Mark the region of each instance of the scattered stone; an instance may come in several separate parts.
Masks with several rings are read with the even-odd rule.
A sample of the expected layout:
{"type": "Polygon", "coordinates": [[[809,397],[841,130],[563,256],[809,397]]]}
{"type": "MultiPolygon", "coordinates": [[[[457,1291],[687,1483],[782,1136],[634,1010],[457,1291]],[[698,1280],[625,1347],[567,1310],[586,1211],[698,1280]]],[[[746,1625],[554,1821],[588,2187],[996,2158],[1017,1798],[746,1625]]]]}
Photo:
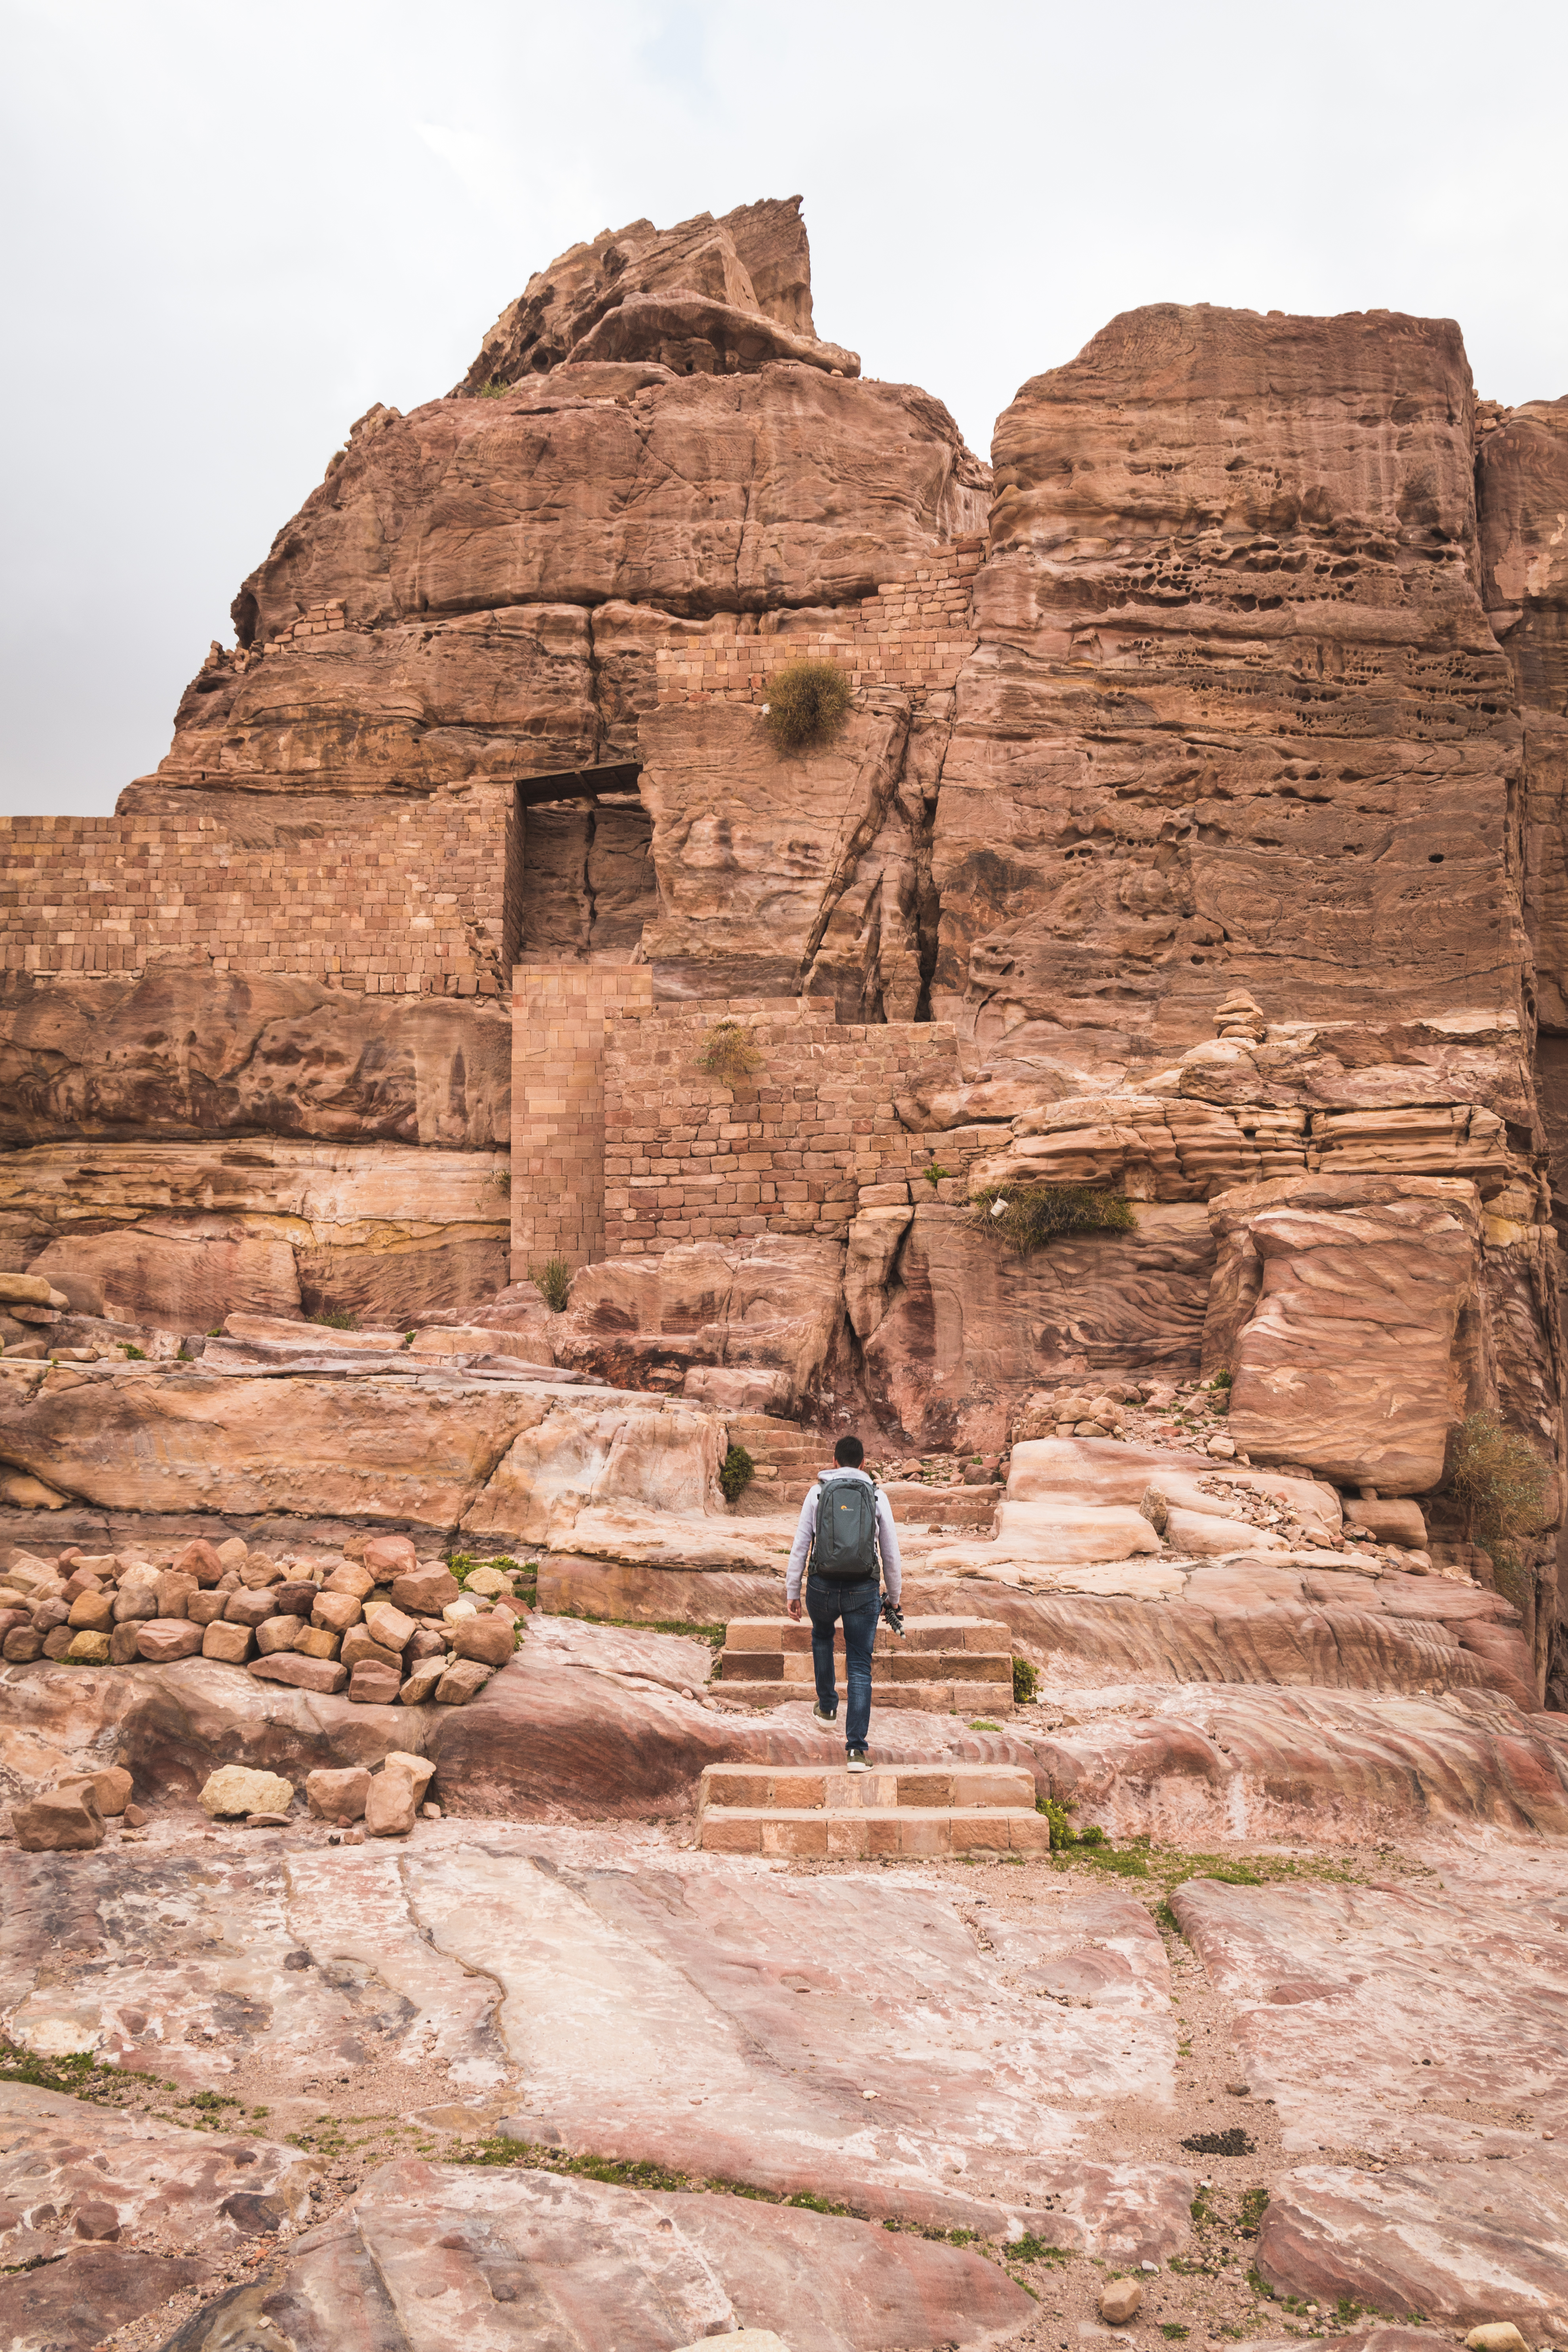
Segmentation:
{"type": "Polygon", "coordinates": [[[272,1596],[275,1605],[280,1613],[309,1620],[319,1589],[315,1582],[306,1578],[289,1577],[272,1589],[272,1596]]]}
{"type": "Polygon", "coordinates": [[[196,1538],[188,1543],[176,1554],[173,1563],[174,1572],[193,1576],[201,1587],[215,1586],[223,1574],[226,1564],[216,1549],[207,1539],[196,1538]]]}
{"type": "Polygon", "coordinates": [[[327,1695],[334,1695],[345,1689],[349,1677],[348,1671],[329,1655],[314,1655],[293,1651],[251,1660],[247,1670],[255,1679],[279,1683],[327,1695]]]}
{"type": "Polygon", "coordinates": [[[95,1850],[106,1835],[104,1820],[89,1780],[52,1790],[12,1809],[12,1830],[20,1849],[32,1852],[95,1850]]]}
{"type": "Polygon", "coordinates": [[[384,1648],[374,1639],[367,1628],[363,1623],[353,1627],[342,1637],[339,1655],[342,1663],[352,1670],[365,1662],[385,1666],[401,1681],[402,1675],[402,1661],[400,1652],[384,1648]]]}
{"type": "Polygon", "coordinates": [[[399,1696],[401,1703],[405,1706],[422,1705],[431,1700],[447,1672],[446,1654],[443,1648],[437,1655],[418,1661],[402,1685],[399,1696]]]}
{"type": "Polygon", "coordinates": [[[342,1637],[327,1628],[308,1625],[296,1635],[293,1644],[294,1649],[305,1656],[325,1661],[337,1660],[342,1637]]]}
{"type": "Polygon", "coordinates": [[[364,1811],[364,1824],[367,1833],[374,1837],[402,1836],[411,1832],[416,1823],[417,1809],[413,1793],[413,1785],[405,1774],[383,1770],[372,1779],[364,1811]]]}
{"type": "Polygon", "coordinates": [[[1530,2347],[1519,2328],[1510,2322],[1483,2324],[1473,2328],[1464,2339],[1468,2352],[1530,2352],[1530,2347]]]}
{"type": "Polygon", "coordinates": [[[399,1665],[378,1663],[370,1659],[363,1659],[353,1667],[348,1685],[348,1696],[353,1703],[361,1705],[392,1705],[398,1699],[401,1685],[401,1674],[399,1665]]]}
{"type": "Polygon", "coordinates": [[[132,1620],[115,1626],[110,1637],[110,1664],[117,1665],[133,1664],[140,1658],[140,1636],[142,1621],[132,1620]]]}
{"type": "Polygon", "coordinates": [[[183,1619],[167,1621],[157,1620],[142,1622],[138,1629],[137,1656],[152,1664],[166,1664],[201,1652],[206,1629],[183,1619]]]}
{"type": "Polygon", "coordinates": [[[365,1605],[364,1623],[372,1638],[383,1648],[402,1654],[419,1630],[416,1621],[391,1602],[380,1601],[365,1605]]]}
{"type": "Polygon", "coordinates": [[[112,1595],[98,1590],[82,1591],[71,1602],[68,1621],[73,1630],[104,1631],[114,1622],[114,1600],[112,1595]]]}
{"type": "MultiPolygon", "coordinates": [[[[417,1569],[417,1553],[412,1540],[401,1535],[384,1535],[371,1538],[364,1545],[363,1555],[363,1564],[375,1582],[384,1582],[402,1578],[417,1569]]],[[[402,1598],[394,1591],[394,1599],[402,1598]]]]}
{"type": "Polygon", "coordinates": [[[426,1614],[437,1613],[461,1596],[458,1580],[443,1567],[434,1566],[416,1569],[398,1574],[392,1585],[391,1600],[401,1609],[426,1614]]]}
{"type": "Polygon", "coordinates": [[[133,1785],[131,1774],[121,1767],[110,1766],[90,1772],[67,1774],[57,1783],[56,1793],[86,1788],[91,1790],[100,1813],[107,1819],[120,1816],[126,1811],[133,1785]]]}
{"type": "Polygon", "coordinates": [[[369,1771],[363,1767],[317,1769],[306,1776],[305,1788],[310,1811],[314,1817],[345,1826],[363,1819],[372,1782],[369,1771]]]}
{"type": "Polygon", "coordinates": [[[493,1669],[477,1661],[462,1659],[454,1662],[440,1677],[434,1693],[436,1703],[447,1706],[461,1706],[467,1704],[479,1694],[490,1678],[493,1669]]]}
{"type": "Polygon", "coordinates": [[[282,1568],[269,1556],[251,1550],[239,1570],[239,1583],[244,1590],[256,1591],[268,1591],[285,1580],[282,1568]]]}
{"type": "Polygon", "coordinates": [[[253,1639],[252,1632],[245,1625],[216,1620],[201,1630],[201,1648],[203,1655],[225,1663],[243,1664],[250,1654],[253,1639]]]}
{"type": "Polygon", "coordinates": [[[106,1664],[110,1663],[111,1636],[104,1632],[85,1630],[75,1633],[63,1654],[64,1662],[79,1664],[106,1664]]]}
{"type": "Polygon", "coordinates": [[[510,1592],[512,1589],[510,1578],[501,1570],[488,1565],[483,1565],[471,1570],[465,1580],[464,1590],[470,1595],[488,1598],[495,1598],[510,1592]]]}
{"type": "Polygon", "coordinates": [[[270,1616],[256,1628],[255,1637],[258,1652],[264,1656],[292,1649],[307,1629],[306,1620],[296,1614],[270,1616]]]}
{"type": "Polygon", "coordinates": [[[358,1563],[346,1561],[325,1577],[321,1591],[324,1593],[345,1594],[363,1603],[368,1595],[374,1590],[376,1580],[366,1568],[358,1563]]]}
{"type": "Polygon", "coordinates": [[[191,1601],[201,1591],[196,1578],[174,1570],[170,1570],[157,1576],[154,1585],[158,1616],[168,1618],[182,1618],[188,1616],[191,1601]]]}
{"type": "Polygon", "coordinates": [[[1101,2318],[1112,2326],[1121,2326],[1131,2320],[1141,2308],[1143,2297],[1142,2285],[1138,2279],[1128,2277],[1109,2282],[1100,2291],[1097,2305],[1101,2318]]]}
{"type": "Polygon", "coordinates": [[[216,1557],[221,1571],[233,1570],[237,1572],[243,1568],[249,1557],[249,1548],[244,1538],[237,1537],[228,1539],[216,1548],[216,1557]]]}
{"type": "Polygon", "coordinates": [[[121,1818],[126,1826],[137,1830],[144,1828],[150,1818],[148,1811],[138,1804],[132,1803],[125,1805],[121,1818]]]}
{"type": "Polygon", "coordinates": [[[426,1801],[419,1807],[420,1818],[431,1821],[437,1821],[443,1818],[443,1809],[439,1804],[432,1801],[426,1801]]]}
{"type": "Polygon", "coordinates": [[[364,1831],[358,1826],[345,1830],[342,1833],[341,1842],[345,1846],[358,1846],[364,1843],[364,1831]]]}
{"type": "Polygon", "coordinates": [[[478,1660],[492,1668],[504,1664],[513,1654],[514,1640],[511,1620],[494,1616],[466,1619],[454,1626],[454,1653],[459,1660],[478,1660]]]}
{"type": "Polygon", "coordinates": [[[285,1812],[278,1811],[264,1811],[248,1813],[245,1818],[245,1827],[249,1828],[281,1828],[289,1825],[289,1816],[285,1812]]]}
{"type": "Polygon", "coordinates": [[[254,1629],[278,1613],[276,1603],[269,1591],[252,1591],[240,1588],[228,1594],[223,1614],[226,1621],[254,1629]]]}
{"type": "Polygon", "coordinates": [[[322,1591],[315,1601],[311,1620],[313,1626],[341,1634],[362,1620],[363,1611],[361,1601],[352,1594],[322,1591]]]}
{"type": "Polygon", "coordinates": [[[285,1811],[293,1801],[293,1785],[278,1775],[250,1768],[232,1765],[220,1768],[209,1775],[199,1794],[198,1802],[210,1817],[241,1816],[261,1811],[285,1811]]]}

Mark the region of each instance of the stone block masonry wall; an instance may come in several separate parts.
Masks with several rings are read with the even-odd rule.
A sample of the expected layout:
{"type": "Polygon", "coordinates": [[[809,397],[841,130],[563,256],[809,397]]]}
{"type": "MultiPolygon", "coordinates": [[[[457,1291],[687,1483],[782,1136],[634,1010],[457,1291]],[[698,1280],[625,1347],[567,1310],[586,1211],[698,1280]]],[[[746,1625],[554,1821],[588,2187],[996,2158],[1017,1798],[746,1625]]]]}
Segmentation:
{"type": "Polygon", "coordinates": [[[721,698],[754,704],[766,700],[770,671],[799,658],[832,658],[850,670],[857,689],[889,686],[906,692],[918,708],[931,692],[952,688],[976,640],[971,618],[973,580],[982,562],[984,542],[978,539],[953,542],[909,581],[880,585],[876,595],[836,612],[815,610],[718,616],[699,629],[683,629],[679,642],[656,652],[660,703],[721,698]]]}
{"type": "Polygon", "coordinates": [[[605,1255],[637,1255],[706,1238],[730,1239],[768,1232],[843,1238],[861,1186],[914,1173],[929,1158],[927,1139],[903,1128],[894,1097],[954,1080],[955,1033],[949,1024],[839,1024],[830,1007],[808,1001],[732,1000],[625,1015],[613,1026],[605,1048],[605,1255]],[[742,1023],[762,1060],[755,1076],[731,1088],[697,1066],[709,1029],[726,1017],[742,1023]]]}
{"type": "Polygon", "coordinates": [[[606,1031],[628,1013],[645,1013],[652,1005],[652,973],[649,966],[552,964],[519,965],[514,972],[511,1200],[512,1279],[524,1280],[553,1255],[564,1258],[574,1270],[605,1257],[606,1031]]]}
{"type": "Polygon", "coordinates": [[[513,790],[500,782],[416,794],[245,795],[194,790],[145,792],[112,819],[0,817],[0,955],[5,968],[34,972],[135,972],[170,952],[210,960],[214,971],[308,978],[365,992],[494,995],[502,992],[504,909],[513,790]]]}

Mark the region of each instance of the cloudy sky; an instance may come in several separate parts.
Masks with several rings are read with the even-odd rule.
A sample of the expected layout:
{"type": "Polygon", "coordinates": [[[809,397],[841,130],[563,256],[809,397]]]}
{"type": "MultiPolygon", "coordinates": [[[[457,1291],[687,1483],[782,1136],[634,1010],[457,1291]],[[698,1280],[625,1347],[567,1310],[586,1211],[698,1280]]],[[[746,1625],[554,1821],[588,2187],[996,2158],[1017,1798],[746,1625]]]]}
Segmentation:
{"type": "Polygon", "coordinates": [[[1444,1],[1211,5],[804,0],[763,9],[723,0],[1,0],[7,476],[0,810],[100,814],[167,750],[174,702],[214,635],[229,643],[228,602],[359,415],[377,398],[407,409],[449,387],[527,277],[569,244],[646,214],[660,226],[763,195],[805,195],[820,333],[860,350],[867,374],[918,382],[944,399],[978,450],[1021,380],[1068,359],[1114,312],[1158,299],[1320,312],[1386,306],[1460,320],[1479,392],[1510,403],[1568,392],[1568,208],[1562,200],[1568,8],[1519,0],[1503,15],[1444,1]]]}

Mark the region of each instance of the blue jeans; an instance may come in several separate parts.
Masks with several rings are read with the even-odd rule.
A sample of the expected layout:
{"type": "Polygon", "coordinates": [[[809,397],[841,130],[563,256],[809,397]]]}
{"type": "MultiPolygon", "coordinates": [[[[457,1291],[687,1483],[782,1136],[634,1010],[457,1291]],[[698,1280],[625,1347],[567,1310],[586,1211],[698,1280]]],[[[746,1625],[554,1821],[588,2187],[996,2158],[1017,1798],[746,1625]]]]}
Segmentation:
{"type": "Polygon", "coordinates": [[[844,1627],[847,1688],[846,1731],[847,1750],[866,1747],[870,1716],[872,1653],[880,1613],[880,1578],[840,1585],[808,1577],[805,1596],[813,1631],[812,1649],[817,1702],[824,1713],[837,1711],[833,1628],[841,1616],[844,1627]]]}

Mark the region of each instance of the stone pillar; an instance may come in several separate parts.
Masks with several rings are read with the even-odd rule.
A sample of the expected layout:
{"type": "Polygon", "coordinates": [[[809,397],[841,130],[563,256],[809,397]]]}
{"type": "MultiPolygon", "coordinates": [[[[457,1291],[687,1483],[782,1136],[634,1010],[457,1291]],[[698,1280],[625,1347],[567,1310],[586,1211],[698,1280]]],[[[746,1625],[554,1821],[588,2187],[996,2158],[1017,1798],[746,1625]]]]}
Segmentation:
{"type": "Polygon", "coordinates": [[[523,1280],[552,1256],[563,1257],[574,1270],[604,1257],[605,1135],[604,1050],[606,1029],[623,1010],[651,1011],[653,973],[648,966],[574,963],[520,964],[514,969],[511,1143],[511,1276],[523,1280]]]}

